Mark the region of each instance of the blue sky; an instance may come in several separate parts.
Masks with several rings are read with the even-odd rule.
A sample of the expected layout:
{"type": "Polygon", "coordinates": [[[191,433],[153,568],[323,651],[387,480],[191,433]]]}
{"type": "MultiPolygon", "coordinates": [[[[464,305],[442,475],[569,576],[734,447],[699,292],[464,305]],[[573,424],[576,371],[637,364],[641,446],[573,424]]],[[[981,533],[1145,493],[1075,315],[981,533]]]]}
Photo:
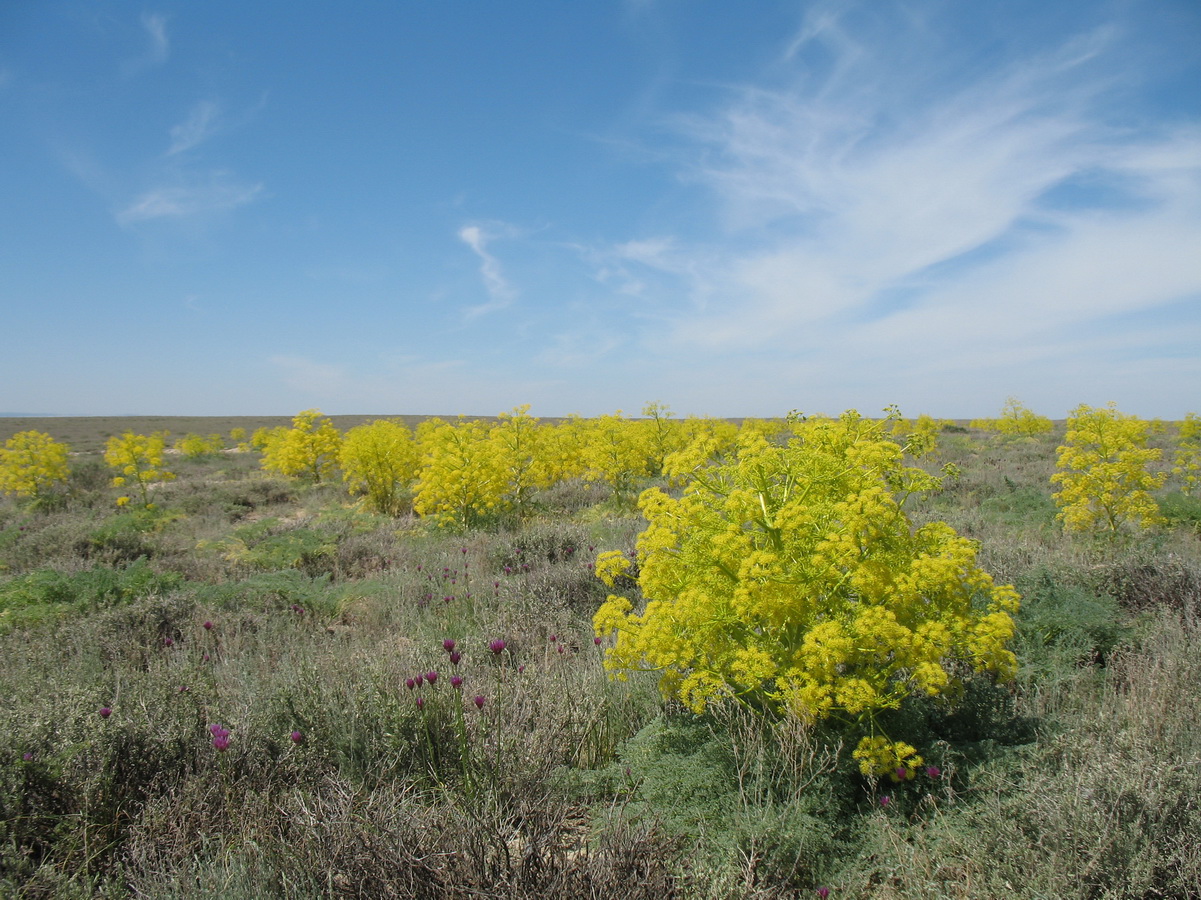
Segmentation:
{"type": "Polygon", "coordinates": [[[1008,395],[1057,418],[1081,402],[1174,419],[1201,408],[1201,6],[1195,0],[902,2],[366,0],[357,4],[15,0],[0,5],[0,411],[68,415],[267,415],[317,407],[330,414],[492,414],[529,402],[535,415],[598,414],[659,401],[681,414],[730,416],[882,409],[960,418],[996,414],[1008,395]]]}

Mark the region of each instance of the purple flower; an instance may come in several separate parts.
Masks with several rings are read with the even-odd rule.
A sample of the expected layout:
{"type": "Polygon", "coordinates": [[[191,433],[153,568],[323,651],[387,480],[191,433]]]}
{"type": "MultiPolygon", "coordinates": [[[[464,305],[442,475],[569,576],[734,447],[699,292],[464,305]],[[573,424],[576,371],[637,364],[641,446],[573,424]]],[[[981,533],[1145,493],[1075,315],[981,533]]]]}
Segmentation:
{"type": "Polygon", "coordinates": [[[105,706],[99,710],[99,714],[102,718],[107,719],[111,715],[112,711],[110,707],[105,706]]]}
{"type": "Polygon", "coordinates": [[[419,674],[413,677],[417,687],[423,686],[424,682],[424,675],[419,674]]]}
{"type": "Polygon", "coordinates": [[[32,761],[35,755],[31,752],[25,752],[23,755],[23,760],[27,762],[32,761]]]}
{"type": "Polygon", "coordinates": [[[595,636],[593,639],[594,645],[600,646],[602,642],[602,638],[599,636],[595,636]]]}
{"type": "Polygon", "coordinates": [[[210,661],[211,658],[209,653],[205,652],[207,653],[204,653],[202,659],[206,662],[210,661]]]}
{"type": "Polygon", "coordinates": [[[443,647],[445,651],[449,653],[454,651],[456,646],[456,641],[452,638],[446,638],[443,642],[443,647]]]}
{"type": "Polygon", "coordinates": [[[181,685],[177,690],[181,693],[189,692],[190,688],[186,685],[181,685]]]}
{"type": "Polygon", "coordinates": [[[457,650],[451,652],[449,656],[449,660],[452,664],[457,666],[462,658],[461,654],[457,650]]]}
{"type": "Polygon", "coordinates": [[[898,767],[896,770],[896,776],[898,780],[903,780],[907,778],[908,770],[904,767],[898,767]]]}
{"type": "Polygon", "coordinates": [[[416,683],[414,679],[410,677],[405,680],[405,684],[407,688],[411,690],[416,687],[416,683]]]}
{"type": "Polygon", "coordinates": [[[890,802],[890,798],[888,795],[880,796],[880,805],[884,807],[888,806],[890,802]]]}
{"type": "Polygon", "coordinates": [[[517,667],[517,671],[519,674],[524,673],[525,669],[525,666],[526,665],[522,664],[517,667]]]}
{"type": "Polygon", "coordinates": [[[419,710],[423,710],[425,703],[424,698],[420,696],[416,698],[416,705],[419,710]]]}
{"type": "Polygon", "coordinates": [[[556,643],[558,639],[557,635],[553,634],[551,634],[548,639],[550,643],[556,643]]]}
{"type": "Polygon", "coordinates": [[[565,653],[565,646],[561,644],[557,646],[557,651],[560,655],[565,653]]]}
{"type": "Polygon", "coordinates": [[[499,654],[505,650],[506,644],[504,640],[498,638],[492,640],[489,644],[489,648],[493,654],[499,654]]]}
{"type": "Polygon", "coordinates": [[[826,900],[827,899],[831,890],[827,887],[823,886],[818,888],[816,892],[818,897],[822,900],[826,900]]]}
{"type": "Polygon", "coordinates": [[[932,779],[938,779],[941,774],[941,770],[936,766],[930,766],[926,768],[926,775],[932,779]]]}
{"type": "Polygon", "coordinates": [[[482,710],[486,702],[486,698],[481,695],[476,695],[473,701],[477,708],[482,710]]]}
{"type": "Polygon", "coordinates": [[[229,747],[229,742],[230,732],[219,724],[215,723],[209,726],[209,730],[212,736],[212,745],[218,752],[223,752],[229,747]]]}
{"type": "Polygon", "coordinates": [[[425,674],[425,680],[432,686],[435,684],[439,677],[438,671],[431,671],[425,674]]]}
{"type": "Polygon", "coordinates": [[[463,678],[458,675],[451,676],[450,682],[453,688],[457,690],[461,689],[463,682],[463,678]]]}
{"type": "Polygon", "coordinates": [[[172,637],[168,637],[164,639],[164,646],[168,647],[168,648],[173,646],[175,642],[172,637]]]}
{"type": "Polygon", "coordinates": [[[210,630],[214,627],[212,621],[206,621],[202,624],[205,630],[210,630]]]}
{"type": "Polygon", "coordinates": [[[298,730],[293,730],[290,735],[290,738],[294,744],[300,744],[304,742],[304,736],[302,732],[298,730]]]}

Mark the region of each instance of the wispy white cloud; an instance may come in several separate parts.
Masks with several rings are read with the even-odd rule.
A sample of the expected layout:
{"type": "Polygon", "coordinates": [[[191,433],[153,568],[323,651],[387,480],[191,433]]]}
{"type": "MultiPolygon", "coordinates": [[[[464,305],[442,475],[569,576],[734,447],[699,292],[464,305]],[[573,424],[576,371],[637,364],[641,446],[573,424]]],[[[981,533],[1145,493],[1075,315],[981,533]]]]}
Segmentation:
{"type": "Polygon", "coordinates": [[[1037,338],[1062,351],[1070,342],[1070,330],[1201,294],[1201,135],[1194,127],[1135,136],[1112,125],[1107,106],[1121,78],[1122,31],[1109,24],[1000,62],[944,60],[931,22],[890,17],[875,5],[838,4],[815,7],[781,58],[789,74],[780,88],[747,87],[714,112],[681,119],[680,171],[719,200],[720,229],[708,239],[673,236],[614,245],[597,276],[635,285],[666,327],[653,341],[664,352],[783,352],[823,359],[837,372],[854,368],[880,382],[919,368],[934,348],[969,366],[984,342],[1012,355],[1037,338]],[[855,8],[879,15],[872,28],[851,27],[844,12],[855,8]]]}
{"type": "Polygon", "coordinates": [[[469,247],[480,260],[480,273],[487,293],[490,299],[487,303],[469,307],[464,314],[468,320],[502,309],[510,305],[517,296],[517,292],[502,273],[498,259],[487,250],[488,245],[498,237],[509,236],[511,229],[506,228],[496,229],[473,224],[461,228],[458,233],[459,239],[469,247]]]}
{"type": "Polygon", "coordinates": [[[126,61],[122,66],[123,75],[130,76],[149,68],[163,64],[168,60],[170,53],[170,41],[168,33],[166,16],[160,13],[144,12],[141,17],[141,26],[148,44],[140,56],[126,61]]]}
{"type": "Polygon", "coordinates": [[[143,194],[116,214],[117,221],[122,225],[157,219],[178,219],[230,211],[250,203],[262,194],[264,185],[240,183],[224,172],[214,172],[203,182],[156,188],[143,194]]]}
{"type": "Polygon", "coordinates": [[[172,127],[169,132],[171,141],[167,155],[173,155],[185,152],[201,144],[215,133],[219,124],[221,113],[219,104],[209,99],[197,103],[183,122],[172,127]]]}

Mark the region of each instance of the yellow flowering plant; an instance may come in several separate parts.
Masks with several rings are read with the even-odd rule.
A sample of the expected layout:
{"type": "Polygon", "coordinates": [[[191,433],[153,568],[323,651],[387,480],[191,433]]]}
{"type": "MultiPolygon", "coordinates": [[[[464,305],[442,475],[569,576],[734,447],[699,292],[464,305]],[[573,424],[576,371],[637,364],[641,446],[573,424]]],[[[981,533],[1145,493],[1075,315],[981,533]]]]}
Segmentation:
{"type": "MultiPolygon", "coordinates": [[[[132,486],[136,488],[143,508],[152,509],[155,505],[149,501],[149,488],[153,483],[173,480],[176,476],[165,468],[164,460],[167,432],[159,432],[149,435],[141,435],[128,431],[122,435],[110,437],[106,445],[104,457],[107,464],[119,473],[111,480],[115,487],[132,486]]],[[[132,500],[127,494],[117,498],[117,505],[124,507],[132,500]]]]}
{"type": "Polygon", "coordinates": [[[1161,450],[1146,447],[1149,424],[1133,416],[1122,414],[1113,402],[1102,408],[1078,406],[1068,419],[1065,444],[1058,448],[1058,469],[1050,479],[1061,488],[1053,496],[1060,509],[1058,516],[1067,531],[1105,530],[1114,535],[1125,523],[1143,530],[1161,522],[1158,504],[1150,492],[1164,486],[1167,472],[1152,473],[1149,467],[1161,459],[1161,450]]]}
{"type": "Polygon", "coordinates": [[[343,478],[351,494],[362,494],[366,505],[375,512],[392,516],[400,514],[408,488],[415,476],[417,467],[417,449],[412,433],[403,423],[387,420],[378,420],[351,428],[343,438],[340,450],[340,459],[343,478]]]}
{"type": "Polygon", "coordinates": [[[338,466],[343,437],[330,419],[314,408],[297,413],[290,429],[279,428],[265,432],[262,438],[263,469],[285,475],[309,478],[319,483],[330,477],[338,466]]]}
{"type": "Polygon", "coordinates": [[[1054,427],[1052,420],[1046,417],[1040,416],[1023,406],[1021,402],[1015,397],[1008,397],[1003,407],[1000,419],[996,420],[996,427],[1002,434],[1011,435],[1033,436],[1052,432],[1054,427]]]}
{"type": "Polygon", "coordinates": [[[1176,440],[1176,447],[1172,472],[1180,478],[1182,494],[1191,497],[1201,483],[1201,417],[1191,411],[1179,425],[1176,440]]]}
{"type": "Polygon", "coordinates": [[[467,529],[504,508],[509,484],[504,460],[498,453],[498,444],[492,440],[489,425],[481,420],[468,420],[461,417],[455,424],[434,418],[421,423],[416,432],[420,461],[415,491],[414,508],[421,515],[434,517],[442,524],[467,529]]]}
{"type": "MultiPolygon", "coordinates": [[[[640,610],[624,595],[613,593],[593,617],[597,634],[612,639],[604,664],[618,679],[635,670],[659,671],[661,690],[699,713],[710,703],[731,699],[769,715],[793,714],[807,721],[825,720],[865,734],[856,756],[865,775],[883,775],[916,764],[907,746],[890,740],[878,745],[881,712],[898,709],[911,695],[952,698],[972,670],[1011,679],[1017,663],[1009,648],[1019,597],[1010,585],[998,585],[976,564],[977,545],[940,521],[914,527],[904,510],[906,496],[938,487],[938,478],[902,462],[906,449],[889,436],[890,421],[872,422],[851,411],[839,418],[795,422],[792,436],[780,443],[750,431],[726,460],[698,465],[678,499],[656,488],[643,492],[639,504],[648,524],[637,540],[637,583],[646,602],[640,610]]],[[[610,550],[597,559],[596,572],[612,588],[627,576],[631,564],[610,550]]]]}
{"type": "Polygon", "coordinates": [[[36,501],[43,498],[52,487],[66,481],[69,474],[69,446],[56,441],[48,434],[32,430],[17,433],[7,440],[0,452],[0,491],[36,501]]]}

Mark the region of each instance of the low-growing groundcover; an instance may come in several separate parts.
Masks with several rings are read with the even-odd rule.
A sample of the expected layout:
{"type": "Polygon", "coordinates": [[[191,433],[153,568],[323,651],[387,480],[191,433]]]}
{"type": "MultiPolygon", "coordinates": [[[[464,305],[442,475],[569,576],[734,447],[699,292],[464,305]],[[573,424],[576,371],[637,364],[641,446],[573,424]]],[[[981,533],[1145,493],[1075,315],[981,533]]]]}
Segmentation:
{"type": "Polygon", "coordinates": [[[666,457],[638,516],[604,490],[570,479],[528,493],[520,512],[462,530],[356,508],[336,480],[282,482],[233,457],[171,458],[175,480],[148,489],[154,510],[115,507],[116,490],[78,457],[58,503],[0,502],[0,754],[0,895],[19,897],[456,897],[1189,897],[1201,895],[1201,551],[1187,516],[1117,538],[1068,537],[1052,523],[1055,440],[952,431],[915,461],[875,423],[847,418],[750,429],[697,451],[666,457]],[[676,631],[669,660],[641,651],[649,632],[606,633],[704,589],[714,611],[707,631],[676,631]],[[915,635],[932,617],[915,600],[940,595],[952,649],[922,676],[915,635]],[[839,623],[843,635],[817,654],[813,622],[839,623]],[[803,589],[816,620],[789,622],[788,601],[803,589]],[[591,626],[607,595],[592,566],[615,582],[599,636],[591,626]],[[1022,596],[1019,608],[996,590],[1011,582],[1022,596]],[[807,489],[812,502],[791,507],[787,491],[807,489]],[[966,523],[971,544],[937,522],[966,523]],[[893,624],[860,627],[884,608],[893,624]],[[851,542],[828,539],[852,520],[851,542]]]}

